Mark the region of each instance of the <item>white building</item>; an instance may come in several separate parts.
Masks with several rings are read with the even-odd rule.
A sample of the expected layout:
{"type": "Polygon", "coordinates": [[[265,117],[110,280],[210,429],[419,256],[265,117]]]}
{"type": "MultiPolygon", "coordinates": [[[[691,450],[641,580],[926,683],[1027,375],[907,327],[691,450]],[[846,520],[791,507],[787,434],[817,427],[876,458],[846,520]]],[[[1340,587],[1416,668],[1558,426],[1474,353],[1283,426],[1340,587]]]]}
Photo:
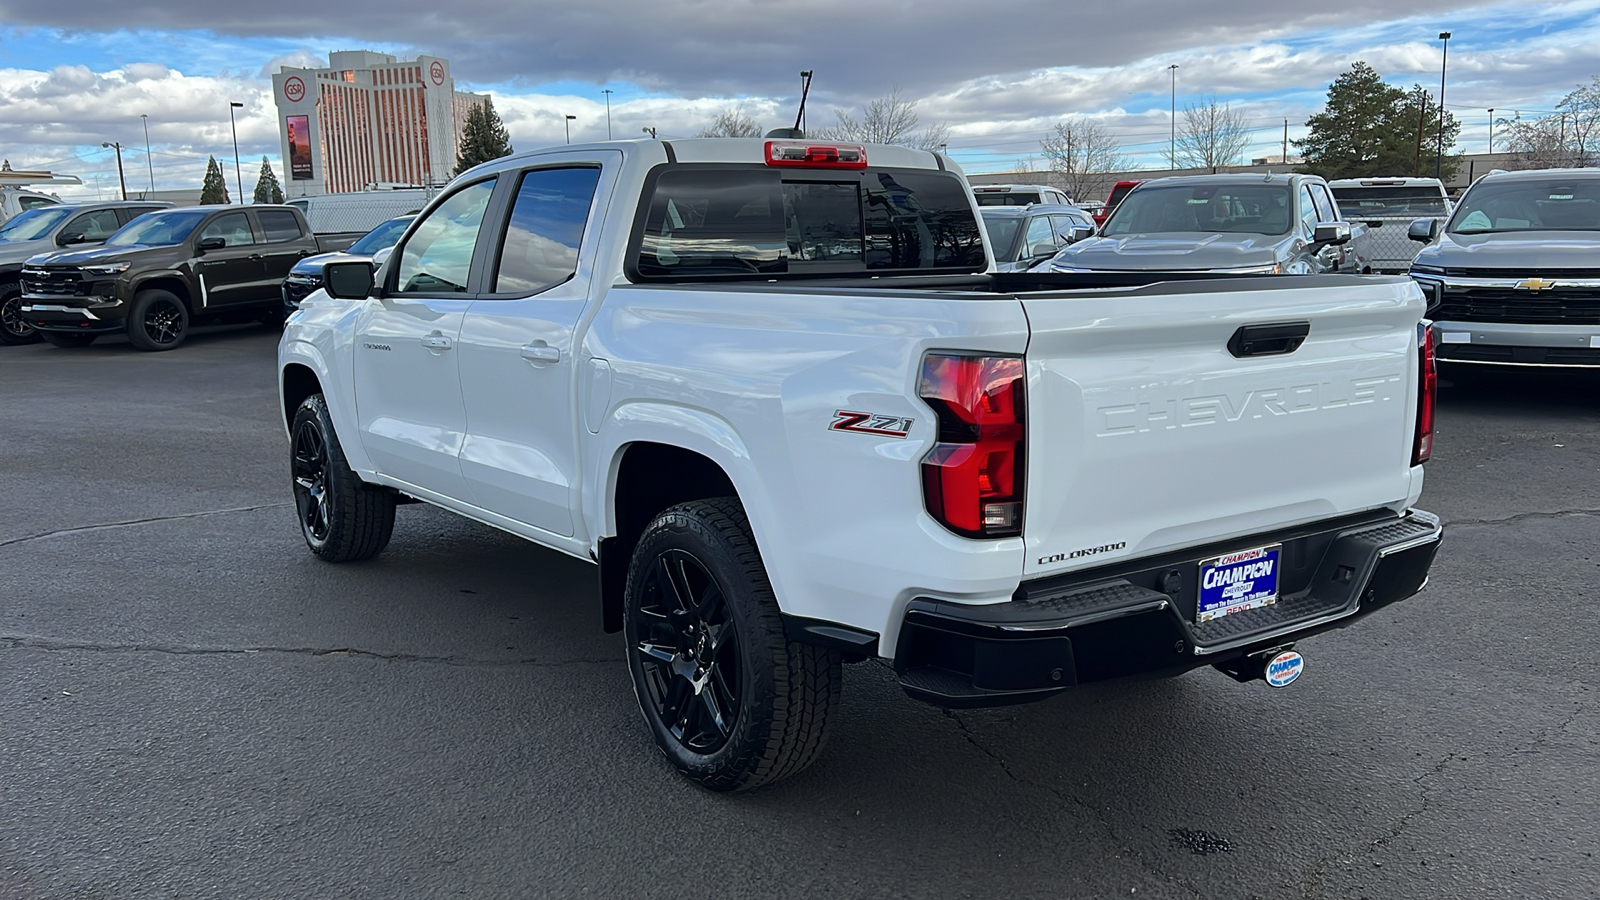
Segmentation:
{"type": "Polygon", "coordinates": [[[278,112],[285,173],[284,188],[288,198],[393,186],[421,186],[444,183],[453,169],[467,109],[486,96],[455,91],[448,60],[425,56],[403,62],[392,55],[361,51],[332,52],[328,69],[281,68],[272,78],[278,112]]]}

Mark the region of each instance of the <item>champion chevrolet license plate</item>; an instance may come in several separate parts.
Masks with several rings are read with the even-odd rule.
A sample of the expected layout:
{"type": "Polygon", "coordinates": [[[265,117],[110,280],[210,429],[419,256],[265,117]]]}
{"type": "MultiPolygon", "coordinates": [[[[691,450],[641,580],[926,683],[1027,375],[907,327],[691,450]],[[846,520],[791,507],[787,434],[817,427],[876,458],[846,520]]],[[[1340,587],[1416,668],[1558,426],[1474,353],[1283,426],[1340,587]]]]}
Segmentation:
{"type": "Polygon", "coordinates": [[[1279,598],[1279,559],[1282,548],[1281,544],[1228,554],[1201,561],[1201,587],[1195,622],[1201,623],[1239,612],[1272,604],[1279,598]]]}

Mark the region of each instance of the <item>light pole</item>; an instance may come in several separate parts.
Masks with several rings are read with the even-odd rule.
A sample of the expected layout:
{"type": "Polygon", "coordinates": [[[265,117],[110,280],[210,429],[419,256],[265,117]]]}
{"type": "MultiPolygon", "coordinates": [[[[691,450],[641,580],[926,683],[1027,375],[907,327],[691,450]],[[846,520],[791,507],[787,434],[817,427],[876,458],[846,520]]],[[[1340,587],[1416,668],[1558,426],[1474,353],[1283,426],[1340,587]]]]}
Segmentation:
{"type": "Polygon", "coordinates": [[[1438,144],[1436,156],[1436,178],[1442,179],[1442,159],[1445,123],[1445,90],[1448,53],[1448,41],[1451,36],[1451,32],[1439,32],[1439,38],[1443,43],[1443,52],[1441,68],[1441,91],[1439,101],[1439,119],[1438,144]]]}
{"type": "Polygon", "coordinates": [[[120,142],[102,142],[102,148],[115,148],[116,152],[119,174],[119,182],[121,189],[121,199],[127,201],[127,192],[122,160],[120,142]]]}
{"type": "Polygon", "coordinates": [[[1171,75],[1171,128],[1169,140],[1169,170],[1176,171],[1175,142],[1176,123],[1175,106],[1176,72],[1179,67],[1179,64],[1171,64],[1168,68],[1171,75]]]}
{"type": "Polygon", "coordinates": [[[1493,137],[1494,115],[1494,108],[1488,108],[1489,122],[1489,153],[1494,153],[1493,137]]]}
{"type": "Polygon", "coordinates": [[[233,110],[237,108],[242,108],[244,104],[240,102],[230,102],[230,125],[233,135],[233,144],[235,153],[236,175],[236,185],[238,189],[238,201],[241,205],[245,203],[242,187],[242,171],[239,158],[236,127],[233,110]]]}
{"type": "Polygon", "coordinates": [[[146,147],[147,168],[149,173],[149,189],[152,194],[154,192],[153,169],[153,164],[151,160],[148,130],[148,114],[141,114],[142,125],[143,124],[146,147]]]}
{"type": "Polygon", "coordinates": [[[614,91],[611,89],[603,89],[601,93],[605,94],[607,122],[607,136],[608,140],[612,140],[612,130],[611,115],[610,96],[614,91]]]}
{"type": "Polygon", "coordinates": [[[566,143],[570,145],[570,122],[576,119],[576,115],[565,115],[565,120],[564,124],[566,129],[566,143]]]}

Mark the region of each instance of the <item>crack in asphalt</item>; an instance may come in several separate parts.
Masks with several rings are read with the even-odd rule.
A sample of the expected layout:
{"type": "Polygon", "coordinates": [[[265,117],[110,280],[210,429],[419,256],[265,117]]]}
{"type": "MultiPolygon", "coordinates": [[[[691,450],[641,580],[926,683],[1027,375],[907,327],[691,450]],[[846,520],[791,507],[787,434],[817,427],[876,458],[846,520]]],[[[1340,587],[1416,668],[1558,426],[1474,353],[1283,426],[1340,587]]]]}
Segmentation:
{"type": "Polygon", "coordinates": [[[240,648],[170,645],[151,643],[107,644],[68,641],[21,634],[0,634],[0,645],[10,649],[24,649],[51,652],[148,653],[182,656],[240,656],[262,654],[318,657],[327,656],[340,656],[396,662],[437,664],[450,666],[487,668],[524,666],[547,667],[589,664],[615,665],[623,661],[619,658],[576,658],[553,660],[527,657],[514,659],[496,660],[400,653],[385,653],[346,647],[306,648],[266,646],[240,648]]]}
{"type": "Polygon", "coordinates": [[[1447,520],[1442,524],[1451,527],[1495,526],[1513,524],[1532,519],[1548,519],[1568,517],[1588,517],[1600,515],[1600,509],[1588,508],[1569,509],[1550,511],[1532,511],[1499,518],[1486,518],[1447,520]]]}
{"type": "Polygon", "coordinates": [[[0,541],[0,548],[51,538],[105,530],[133,527],[155,523],[261,510],[292,507],[294,504],[287,502],[276,503],[143,518],[116,522],[95,524],[54,530],[0,541]]]}
{"type": "MultiPolygon", "coordinates": [[[[1087,812],[1095,819],[1102,829],[1121,849],[1122,853],[1138,866],[1197,897],[1204,897],[1200,889],[1186,879],[1163,871],[1125,841],[1103,811],[1071,793],[1065,792],[1050,784],[1040,784],[1043,788],[1058,798],[1087,812]]],[[[979,741],[962,718],[953,710],[941,709],[942,713],[955,724],[965,740],[977,750],[994,761],[1010,779],[1021,786],[1029,783],[1015,773],[1005,759],[979,741]]]]}
{"type": "Polygon", "coordinates": [[[1412,821],[1426,812],[1430,806],[1431,788],[1423,781],[1441,775],[1455,757],[1453,752],[1448,754],[1430,769],[1412,779],[1412,783],[1420,788],[1416,807],[1402,814],[1388,833],[1368,840],[1352,849],[1326,855],[1316,861],[1301,880],[1301,898],[1308,900],[1324,896],[1322,880],[1329,865],[1338,857],[1347,857],[1346,862],[1353,862],[1358,854],[1362,856],[1371,856],[1403,834],[1412,821]]]}

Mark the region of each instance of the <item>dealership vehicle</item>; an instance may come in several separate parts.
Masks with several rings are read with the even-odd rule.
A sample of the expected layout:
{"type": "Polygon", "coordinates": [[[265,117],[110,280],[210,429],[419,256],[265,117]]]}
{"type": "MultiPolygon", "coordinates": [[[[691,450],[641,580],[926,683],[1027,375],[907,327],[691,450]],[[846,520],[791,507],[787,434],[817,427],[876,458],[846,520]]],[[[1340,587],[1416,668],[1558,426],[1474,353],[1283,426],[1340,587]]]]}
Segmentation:
{"type": "Polygon", "coordinates": [[[1043,204],[1066,205],[1071,203],[1071,198],[1062,190],[1044,185],[1032,184],[1001,184],[997,185],[974,185],[972,190],[979,206],[1026,206],[1032,204],[1043,204]]]}
{"type": "Polygon", "coordinates": [[[73,205],[54,204],[34,207],[0,225],[0,344],[29,343],[38,340],[37,333],[22,314],[20,274],[26,260],[39,253],[61,247],[99,244],[134,217],[171,206],[162,202],[134,202],[117,201],[73,205]]]}
{"type": "Polygon", "coordinates": [[[563,146],[501,158],[463,173],[420,216],[384,263],[335,263],[286,326],[278,357],[295,510],[310,551],[328,562],[372,558],[392,537],[397,501],[418,498],[599,566],[599,619],[620,632],[641,712],[662,753],[687,776],[718,791],[748,788],[796,773],[817,757],[839,703],[841,662],[885,658],[910,696],[949,706],[1018,703],[1109,678],[1170,675],[1210,663],[1240,679],[1290,683],[1304,662],[1291,644],[1400,601],[1422,588],[1442,532],[1437,518],[1414,509],[1431,446],[1434,381],[1420,290],[1410,278],[1202,279],[996,274],[965,179],[940,156],[908,148],[791,140],[704,139],[563,146]]]}
{"type": "Polygon", "coordinates": [[[328,262],[370,260],[380,251],[392,247],[415,216],[408,214],[390,219],[378,225],[345,250],[306,257],[295,264],[281,285],[284,318],[295,310],[306,296],[322,286],[322,269],[328,262]]]}
{"type": "Polygon", "coordinates": [[[985,234],[995,259],[997,271],[1008,272],[1024,270],[1051,257],[1062,248],[1093,234],[1093,222],[1087,214],[1073,206],[1054,204],[1040,204],[1023,207],[999,206],[983,207],[980,212],[985,234]]]}
{"type": "Polygon", "coordinates": [[[53,195],[27,189],[43,185],[81,185],[81,179],[76,176],[59,174],[43,170],[15,170],[6,159],[0,162],[0,224],[33,208],[61,204],[60,198],[53,195]]]}
{"type": "Polygon", "coordinates": [[[62,202],[59,198],[48,194],[16,189],[0,189],[0,223],[4,223],[26,211],[45,206],[57,205],[62,202]]]}
{"type": "Polygon", "coordinates": [[[1106,200],[1093,214],[1093,220],[1096,227],[1102,227],[1106,220],[1132,189],[1140,184],[1140,180],[1126,180],[1115,183],[1106,200]]]}
{"type": "Polygon", "coordinates": [[[1437,178],[1391,177],[1392,178],[1338,179],[1327,182],[1340,211],[1346,219],[1363,223],[1368,229],[1369,263],[1373,271],[1383,273],[1406,273],[1420,247],[1408,238],[1410,224],[1421,216],[1446,220],[1452,208],[1442,182],[1437,178]]]}
{"type": "Polygon", "coordinates": [[[1130,191],[1096,236],[1065,248],[1048,263],[1051,270],[1059,272],[1200,272],[1238,275],[1360,273],[1370,270],[1363,256],[1354,251],[1353,239],[1365,228],[1342,221],[1325,183],[1319,176],[1295,175],[1209,175],[1166,178],[1143,182],[1130,191]]]}
{"type": "Polygon", "coordinates": [[[1409,229],[1412,239],[1425,245],[1409,270],[1430,297],[1440,361],[1489,365],[1587,367],[1600,366],[1600,169],[1567,169],[1494,173],[1479,179],[1463,196],[1445,227],[1435,218],[1418,219],[1409,229]]]}
{"type": "Polygon", "coordinates": [[[316,235],[349,235],[353,241],[385,222],[402,215],[413,215],[435,195],[436,191],[419,188],[403,188],[349,192],[293,198],[285,202],[300,210],[316,235]]]}
{"type": "Polygon", "coordinates": [[[299,211],[284,205],[194,207],[149,213],[131,221],[96,249],[59,251],[29,258],[22,271],[22,316],[49,343],[63,347],[85,346],[106,333],[125,333],[133,345],[143,350],[170,350],[182,344],[191,325],[256,320],[275,323],[282,318],[281,283],[297,260],[327,250],[309,231],[299,211]]]}

